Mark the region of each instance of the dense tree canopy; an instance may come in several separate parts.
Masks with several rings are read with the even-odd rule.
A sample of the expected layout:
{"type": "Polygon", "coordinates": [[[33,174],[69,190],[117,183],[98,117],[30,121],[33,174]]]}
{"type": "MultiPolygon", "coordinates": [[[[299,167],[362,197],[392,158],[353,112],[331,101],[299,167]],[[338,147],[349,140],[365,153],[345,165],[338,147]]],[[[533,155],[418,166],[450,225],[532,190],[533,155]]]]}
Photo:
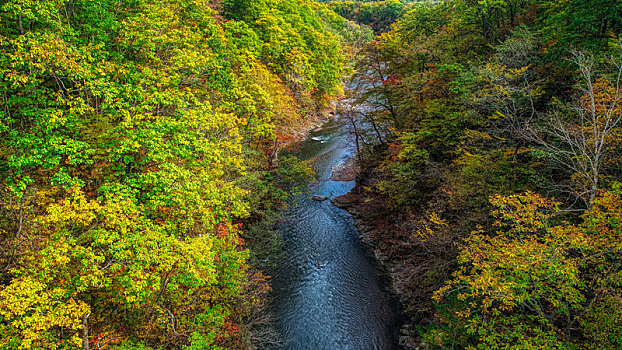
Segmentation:
{"type": "Polygon", "coordinates": [[[450,0],[412,2],[391,29],[366,46],[357,63],[355,100],[359,110],[350,119],[359,124],[361,144],[372,145],[364,149],[363,205],[388,214],[373,236],[380,256],[393,272],[393,287],[400,295],[409,321],[403,326],[401,341],[405,348],[531,349],[592,348],[614,349],[620,347],[620,310],[620,261],[619,232],[621,115],[620,110],[620,20],[621,8],[617,1],[486,1],[450,0]]]}
{"type": "Polygon", "coordinates": [[[183,0],[5,0],[0,8],[0,349],[251,349],[279,342],[270,331],[264,308],[270,282],[263,269],[272,267],[281,242],[275,229],[280,205],[314,176],[305,163],[277,154],[314,123],[342,90],[341,79],[352,72],[351,104],[342,114],[353,127],[362,167],[357,193],[364,198],[359,205],[373,208],[373,240],[377,255],[391,273],[393,290],[400,295],[405,318],[399,340],[405,349],[616,349],[622,347],[622,156],[622,2],[601,0],[445,0],[441,1],[183,0]]]}
{"type": "MultiPolygon", "coordinates": [[[[270,169],[275,152],[339,91],[347,57],[344,48],[351,41],[365,39],[358,26],[342,19],[324,6],[311,1],[234,1],[158,0],[96,1],[76,0],[8,1],[1,3],[0,66],[0,274],[0,347],[8,349],[125,348],[243,348],[246,341],[239,324],[242,308],[259,292],[247,290],[249,283],[264,289],[261,279],[251,280],[239,221],[250,213],[257,213],[262,199],[279,200],[270,169]]],[[[280,181],[289,181],[306,174],[303,166],[285,164],[280,181]]],[[[245,235],[251,245],[254,237],[245,235]]]]}
{"type": "Polygon", "coordinates": [[[377,33],[389,31],[391,25],[397,20],[406,6],[406,1],[401,0],[387,0],[383,1],[328,1],[330,8],[343,17],[364,25],[371,27],[377,33]]]}

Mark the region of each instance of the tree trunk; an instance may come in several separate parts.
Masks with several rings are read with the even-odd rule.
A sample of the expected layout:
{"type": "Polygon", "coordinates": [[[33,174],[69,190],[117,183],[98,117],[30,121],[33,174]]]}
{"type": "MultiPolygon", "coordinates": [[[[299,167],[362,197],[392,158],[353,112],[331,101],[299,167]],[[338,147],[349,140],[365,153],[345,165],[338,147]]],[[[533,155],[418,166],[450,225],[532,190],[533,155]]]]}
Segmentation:
{"type": "Polygon", "coordinates": [[[591,210],[596,196],[598,191],[598,184],[599,186],[598,179],[598,172],[594,171],[591,187],[590,192],[590,196],[589,201],[587,204],[588,210],[591,210]]]}
{"type": "Polygon", "coordinates": [[[83,350],[89,350],[89,341],[88,322],[88,318],[91,314],[89,313],[83,315],[82,320],[81,334],[82,338],[82,346],[83,350]]]}
{"type": "Polygon", "coordinates": [[[373,119],[374,118],[366,114],[366,116],[369,120],[371,122],[372,126],[380,144],[385,145],[385,142],[384,142],[378,129],[376,123],[373,119]]]}
{"type": "Polygon", "coordinates": [[[360,142],[360,134],[358,130],[358,128],[355,121],[354,122],[354,118],[349,118],[354,129],[355,138],[357,151],[357,158],[360,160],[358,161],[362,161],[361,157],[360,142]]]}

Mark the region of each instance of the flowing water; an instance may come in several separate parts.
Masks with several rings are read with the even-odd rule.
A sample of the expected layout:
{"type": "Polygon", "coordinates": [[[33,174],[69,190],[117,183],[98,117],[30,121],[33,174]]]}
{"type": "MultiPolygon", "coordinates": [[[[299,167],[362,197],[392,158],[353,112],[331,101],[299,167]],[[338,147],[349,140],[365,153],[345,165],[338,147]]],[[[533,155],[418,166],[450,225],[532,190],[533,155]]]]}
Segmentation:
{"type": "Polygon", "coordinates": [[[360,240],[352,218],[347,212],[332,205],[329,200],[318,202],[309,198],[315,194],[332,198],[346,193],[354,186],[354,182],[330,181],[332,166],[342,163],[355,154],[356,148],[353,138],[345,126],[333,121],[311,134],[308,140],[302,143],[296,155],[301,159],[312,160],[319,181],[310,185],[308,194],[295,197],[280,228],[284,239],[284,256],[275,274],[273,284],[275,299],[274,311],[278,320],[278,326],[285,343],[282,349],[303,350],[327,350],[354,349],[358,350],[393,349],[396,338],[394,304],[383,286],[385,282],[369,250],[360,240]]]}

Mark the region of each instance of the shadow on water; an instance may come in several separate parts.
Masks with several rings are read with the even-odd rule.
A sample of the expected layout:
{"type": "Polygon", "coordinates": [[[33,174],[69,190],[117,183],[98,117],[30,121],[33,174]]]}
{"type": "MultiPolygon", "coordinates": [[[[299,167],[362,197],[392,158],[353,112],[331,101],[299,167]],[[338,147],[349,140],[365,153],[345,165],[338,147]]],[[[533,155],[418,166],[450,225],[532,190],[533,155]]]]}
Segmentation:
{"type": "Polygon", "coordinates": [[[360,240],[352,218],[347,212],[332,205],[329,200],[320,202],[309,199],[313,194],[332,198],[346,193],[354,186],[354,182],[330,181],[331,169],[354,155],[356,147],[347,127],[333,121],[310,135],[309,139],[301,144],[295,155],[304,160],[312,160],[319,181],[309,185],[309,193],[293,198],[280,229],[284,239],[284,254],[274,275],[273,287],[274,301],[273,310],[278,320],[278,326],[285,343],[282,349],[302,350],[375,349],[393,349],[397,338],[395,322],[395,304],[383,286],[385,282],[378,267],[368,249],[360,240]]]}

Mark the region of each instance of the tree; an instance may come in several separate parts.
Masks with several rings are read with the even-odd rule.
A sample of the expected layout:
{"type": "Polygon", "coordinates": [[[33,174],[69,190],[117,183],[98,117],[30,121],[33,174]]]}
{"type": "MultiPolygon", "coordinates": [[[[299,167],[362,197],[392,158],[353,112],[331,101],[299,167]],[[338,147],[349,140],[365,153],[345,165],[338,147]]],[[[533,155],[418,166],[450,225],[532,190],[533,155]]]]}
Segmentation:
{"type": "Polygon", "coordinates": [[[519,195],[490,197],[495,210],[491,213],[497,219],[494,232],[479,228],[465,241],[458,259],[461,267],[447,284],[437,292],[436,299],[443,302],[452,315],[444,320],[454,327],[463,327],[466,331],[461,342],[482,349],[550,349],[589,345],[591,341],[583,342],[581,334],[598,339],[607,348],[620,343],[619,332],[614,332],[611,338],[601,337],[612,323],[620,320],[619,313],[603,314],[603,310],[619,305],[620,283],[622,238],[620,229],[622,188],[618,182],[611,190],[601,192],[595,199],[593,207],[583,215],[581,224],[575,225],[559,220],[560,204],[531,192],[519,195]]]}
{"type": "Polygon", "coordinates": [[[502,134],[508,135],[516,139],[524,138],[523,131],[525,125],[534,119],[536,115],[536,99],[540,93],[535,81],[536,75],[532,66],[535,64],[535,53],[537,49],[535,36],[526,28],[519,28],[502,44],[495,48],[496,53],[486,67],[483,73],[491,86],[488,95],[481,96],[487,108],[501,114],[501,123],[506,125],[496,125],[495,129],[502,134]]]}
{"type": "Polygon", "coordinates": [[[595,59],[586,53],[574,52],[573,61],[580,70],[581,83],[578,88],[581,94],[569,107],[560,106],[547,116],[543,128],[537,128],[531,125],[526,125],[531,129],[530,138],[541,146],[547,157],[551,157],[557,164],[571,172],[574,183],[573,190],[577,197],[581,198],[589,209],[597,194],[604,177],[609,169],[607,168],[620,145],[622,114],[620,107],[622,100],[622,58],[618,55],[610,58],[608,62],[610,69],[609,74],[597,74],[595,59]]]}
{"type": "Polygon", "coordinates": [[[383,56],[383,52],[379,46],[379,42],[370,42],[364,47],[365,55],[361,57],[357,64],[356,70],[357,74],[354,78],[356,87],[354,91],[356,95],[355,104],[360,105],[363,112],[368,118],[372,119],[377,129],[379,124],[389,124],[388,129],[394,131],[400,129],[400,122],[398,118],[396,101],[393,95],[394,91],[394,81],[392,81],[389,73],[390,67],[383,56]]]}

